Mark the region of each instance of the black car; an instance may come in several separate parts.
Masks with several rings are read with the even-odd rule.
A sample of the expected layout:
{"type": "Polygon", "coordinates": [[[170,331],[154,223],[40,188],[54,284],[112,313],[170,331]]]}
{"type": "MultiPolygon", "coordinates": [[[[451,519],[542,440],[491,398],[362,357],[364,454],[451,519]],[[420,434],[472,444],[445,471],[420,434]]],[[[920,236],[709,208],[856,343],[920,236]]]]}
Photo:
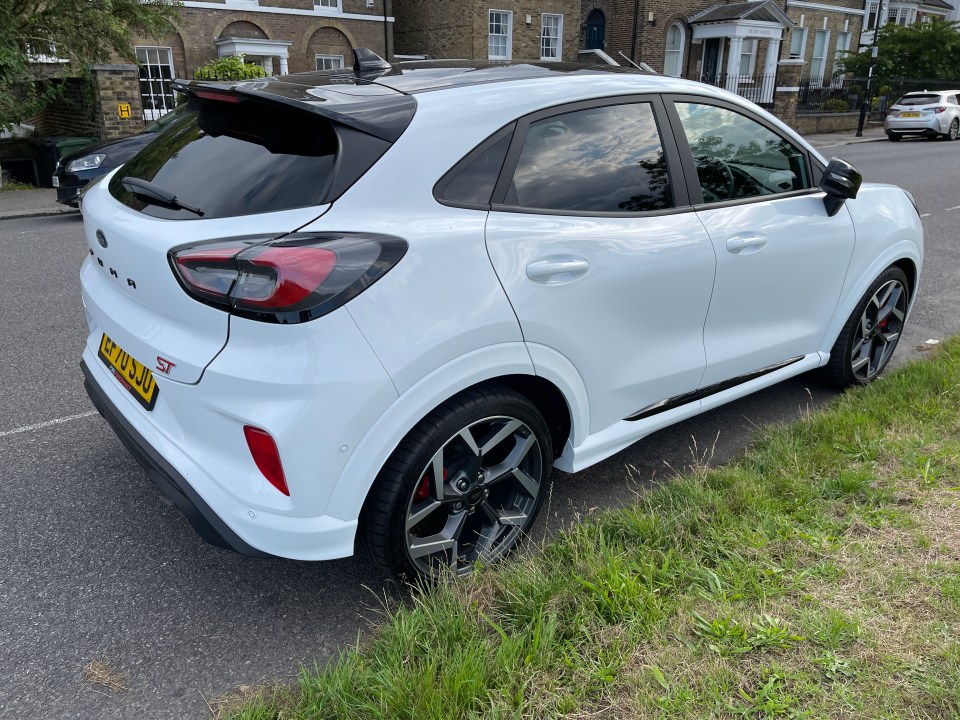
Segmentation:
{"type": "Polygon", "coordinates": [[[77,208],[80,191],[92,180],[104,175],[125,163],[156,137],[156,134],[173,122],[180,114],[179,109],[175,109],[145,128],[141,133],[127,138],[111,140],[87,146],[60,159],[53,177],[53,185],[57,190],[57,202],[77,208]]]}

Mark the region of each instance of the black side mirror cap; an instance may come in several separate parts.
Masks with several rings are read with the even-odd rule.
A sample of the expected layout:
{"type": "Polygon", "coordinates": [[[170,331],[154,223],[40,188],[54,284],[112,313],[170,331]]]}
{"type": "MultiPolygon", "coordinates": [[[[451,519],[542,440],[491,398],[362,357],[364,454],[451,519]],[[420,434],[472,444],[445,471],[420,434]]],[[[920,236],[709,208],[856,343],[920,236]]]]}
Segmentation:
{"type": "Polygon", "coordinates": [[[856,198],[862,182],[862,175],[853,165],[837,157],[831,159],[819,183],[819,189],[825,193],[824,204],[829,216],[835,216],[846,200],[856,198]]]}

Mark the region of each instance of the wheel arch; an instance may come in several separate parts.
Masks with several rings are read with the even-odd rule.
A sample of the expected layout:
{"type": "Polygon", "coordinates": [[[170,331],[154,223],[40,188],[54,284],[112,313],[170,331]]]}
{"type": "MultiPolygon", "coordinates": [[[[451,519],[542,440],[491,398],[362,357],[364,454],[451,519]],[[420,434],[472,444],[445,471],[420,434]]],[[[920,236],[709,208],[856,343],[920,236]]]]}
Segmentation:
{"type": "Polygon", "coordinates": [[[849,277],[833,318],[821,343],[821,351],[829,354],[847,320],[873,281],[885,270],[890,267],[898,267],[906,274],[909,283],[910,301],[908,308],[908,317],[916,298],[922,261],[918,246],[911,241],[903,240],[893,246],[885,253],[877,258],[853,278],[849,277]]]}
{"type": "Polygon", "coordinates": [[[449,400],[467,391],[489,385],[504,385],[531,401],[543,414],[551,433],[555,454],[559,455],[577,429],[579,409],[571,404],[577,402],[554,381],[537,375],[524,343],[506,343],[472,352],[446,364],[412,387],[391,405],[351,452],[351,456],[337,480],[327,505],[326,514],[341,519],[355,520],[360,517],[371,488],[379,472],[401,442],[430,412],[449,400]]]}

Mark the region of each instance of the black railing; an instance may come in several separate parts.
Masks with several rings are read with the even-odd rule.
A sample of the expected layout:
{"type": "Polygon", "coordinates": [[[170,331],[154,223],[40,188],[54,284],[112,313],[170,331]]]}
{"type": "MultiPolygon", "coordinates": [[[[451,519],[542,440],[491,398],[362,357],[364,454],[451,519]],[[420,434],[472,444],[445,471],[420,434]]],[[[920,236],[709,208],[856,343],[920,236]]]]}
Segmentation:
{"type": "Polygon", "coordinates": [[[839,76],[834,78],[814,79],[804,79],[800,81],[797,112],[801,114],[832,112],[852,112],[858,110],[862,101],[862,96],[865,86],[856,80],[850,80],[845,76],[839,76]]]}
{"type": "Polygon", "coordinates": [[[763,107],[772,108],[776,83],[776,75],[738,75],[718,74],[713,76],[703,75],[699,81],[729,90],[763,107]]]}

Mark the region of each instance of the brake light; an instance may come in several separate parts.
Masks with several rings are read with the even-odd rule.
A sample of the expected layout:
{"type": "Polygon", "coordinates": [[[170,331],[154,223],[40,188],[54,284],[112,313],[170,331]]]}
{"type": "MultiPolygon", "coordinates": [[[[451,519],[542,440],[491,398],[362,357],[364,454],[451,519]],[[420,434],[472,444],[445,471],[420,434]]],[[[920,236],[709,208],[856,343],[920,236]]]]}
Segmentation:
{"type": "Polygon", "coordinates": [[[308,321],[329,313],[360,293],[379,279],[401,259],[407,248],[406,242],[396,237],[350,233],[324,234],[294,234],[275,239],[256,237],[229,239],[176,248],[170,252],[171,266],[185,291],[203,302],[245,317],[268,322],[291,323],[308,321]]]}
{"type": "Polygon", "coordinates": [[[216,101],[232,103],[239,103],[239,95],[232,93],[216,92],[197,90],[193,93],[199,98],[216,101]]]}
{"type": "Polygon", "coordinates": [[[283,469],[276,444],[271,435],[263,430],[246,424],[244,428],[244,434],[251,454],[257,467],[266,479],[278,490],[286,496],[290,496],[283,469]]]}
{"type": "Polygon", "coordinates": [[[944,106],[937,106],[939,107],[934,108],[934,113],[938,114],[944,112],[947,108],[944,106]]]}

